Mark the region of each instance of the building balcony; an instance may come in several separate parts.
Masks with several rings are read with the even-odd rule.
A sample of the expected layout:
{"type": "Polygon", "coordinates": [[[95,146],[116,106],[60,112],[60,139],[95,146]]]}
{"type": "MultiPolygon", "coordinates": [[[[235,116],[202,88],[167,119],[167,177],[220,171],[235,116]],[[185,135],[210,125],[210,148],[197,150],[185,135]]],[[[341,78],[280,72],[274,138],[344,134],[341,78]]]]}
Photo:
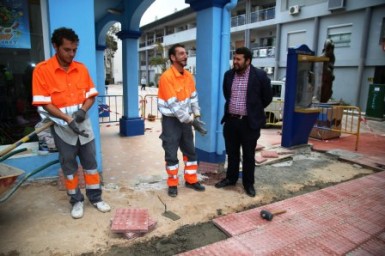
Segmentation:
{"type": "Polygon", "coordinates": [[[259,22],[267,20],[275,19],[275,7],[270,7],[272,8],[269,8],[250,13],[250,22],[248,22],[246,18],[246,14],[235,16],[231,18],[231,27],[235,27],[245,25],[245,24],[259,22]]]}
{"type": "Polygon", "coordinates": [[[194,28],[181,31],[173,34],[167,35],[163,37],[163,42],[165,46],[168,45],[172,45],[177,43],[181,43],[183,44],[187,42],[195,41],[196,39],[196,29],[194,26],[194,28]]]}
{"type": "Polygon", "coordinates": [[[253,53],[253,57],[256,58],[270,58],[275,57],[275,47],[273,46],[266,46],[264,47],[257,47],[251,48],[251,49],[253,53]]]}

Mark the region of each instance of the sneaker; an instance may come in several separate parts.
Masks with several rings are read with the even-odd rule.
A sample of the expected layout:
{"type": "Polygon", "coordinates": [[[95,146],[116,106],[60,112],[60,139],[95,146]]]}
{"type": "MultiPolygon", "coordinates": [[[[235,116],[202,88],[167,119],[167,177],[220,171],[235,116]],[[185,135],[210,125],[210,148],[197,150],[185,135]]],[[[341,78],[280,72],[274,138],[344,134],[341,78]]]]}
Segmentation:
{"type": "Polygon", "coordinates": [[[176,197],[178,193],[177,186],[170,186],[168,189],[168,195],[171,197],[176,197]]]}
{"type": "Polygon", "coordinates": [[[83,207],[83,202],[76,202],[73,206],[71,211],[71,215],[74,219],[78,219],[83,217],[83,212],[84,214],[83,207]]]}
{"type": "Polygon", "coordinates": [[[112,209],[111,208],[106,202],[102,201],[92,204],[101,212],[108,212],[112,209]]]}
{"type": "Polygon", "coordinates": [[[187,182],[185,182],[185,186],[188,188],[191,188],[197,191],[205,191],[205,187],[198,182],[191,184],[187,182]]]}

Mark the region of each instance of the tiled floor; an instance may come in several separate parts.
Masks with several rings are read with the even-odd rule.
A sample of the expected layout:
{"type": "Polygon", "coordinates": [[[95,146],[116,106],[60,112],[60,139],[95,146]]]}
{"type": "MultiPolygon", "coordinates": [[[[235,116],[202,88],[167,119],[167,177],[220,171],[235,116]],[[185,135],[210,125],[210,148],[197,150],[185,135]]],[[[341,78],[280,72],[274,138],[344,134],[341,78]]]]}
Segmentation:
{"type": "Polygon", "coordinates": [[[226,240],[219,242],[181,254],[182,255],[347,255],[385,255],[385,172],[381,172],[310,193],[242,212],[219,217],[213,220],[218,227],[231,237],[226,240]],[[288,212],[273,217],[272,221],[261,219],[260,212],[263,208],[272,212],[283,209],[288,212]]]}

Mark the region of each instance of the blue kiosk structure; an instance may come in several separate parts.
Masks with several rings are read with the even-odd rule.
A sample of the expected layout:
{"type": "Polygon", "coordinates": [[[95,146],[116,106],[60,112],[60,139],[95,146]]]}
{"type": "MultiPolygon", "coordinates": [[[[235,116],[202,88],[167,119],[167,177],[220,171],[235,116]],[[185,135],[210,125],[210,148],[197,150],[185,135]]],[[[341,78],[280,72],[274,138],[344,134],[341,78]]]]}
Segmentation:
{"type": "Polygon", "coordinates": [[[314,56],[314,52],[309,49],[307,45],[302,45],[297,48],[288,48],[287,63],[285,97],[281,146],[288,148],[301,145],[308,143],[308,139],[312,129],[320,113],[320,109],[313,107],[312,101],[316,91],[317,86],[320,86],[320,77],[322,77],[322,69],[315,63],[326,62],[330,59],[322,56],[314,56]]]}

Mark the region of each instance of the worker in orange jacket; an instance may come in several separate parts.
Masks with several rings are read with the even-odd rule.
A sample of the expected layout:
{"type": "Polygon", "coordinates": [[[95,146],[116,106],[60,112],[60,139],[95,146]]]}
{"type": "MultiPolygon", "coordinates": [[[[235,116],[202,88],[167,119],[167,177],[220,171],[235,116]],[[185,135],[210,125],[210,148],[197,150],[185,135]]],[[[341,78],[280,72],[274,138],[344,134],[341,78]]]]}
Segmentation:
{"type": "Polygon", "coordinates": [[[163,73],[159,80],[158,99],[158,108],[162,115],[162,132],[160,136],[165,153],[166,171],[168,175],[168,195],[172,197],[176,197],[178,193],[177,187],[178,185],[178,177],[179,163],[177,155],[178,147],[182,151],[185,166],[184,171],[185,186],[193,189],[197,191],[204,191],[205,187],[198,182],[197,173],[198,166],[194,143],[194,137],[192,127],[204,136],[208,132],[204,127],[205,123],[200,120],[200,109],[198,101],[198,97],[193,76],[190,72],[184,69],[187,63],[187,54],[183,45],[179,44],[175,44],[168,51],[169,58],[172,64],[170,68],[163,73]]]}
{"type": "Polygon", "coordinates": [[[107,212],[111,209],[109,205],[103,201],[101,197],[102,191],[100,178],[97,168],[95,141],[90,119],[87,113],[95,101],[95,98],[98,94],[87,69],[84,64],[73,60],[77,51],[79,40],[78,36],[72,29],[66,28],[58,28],[53,33],[51,41],[56,52],[55,56],[38,64],[34,70],[33,75],[33,105],[38,106],[38,110],[43,117],[47,117],[55,122],[52,132],[56,146],[59,152],[59,158],[65,178],[65,185],[72,205],[71,216],[76,219],[83,217],[83,205],[84,197],[79,188],[78,165],[76,158],[78,156],[84,170],[84,174],[86,189],[86,194],[90,202],[101,212],[107,212]]]}

